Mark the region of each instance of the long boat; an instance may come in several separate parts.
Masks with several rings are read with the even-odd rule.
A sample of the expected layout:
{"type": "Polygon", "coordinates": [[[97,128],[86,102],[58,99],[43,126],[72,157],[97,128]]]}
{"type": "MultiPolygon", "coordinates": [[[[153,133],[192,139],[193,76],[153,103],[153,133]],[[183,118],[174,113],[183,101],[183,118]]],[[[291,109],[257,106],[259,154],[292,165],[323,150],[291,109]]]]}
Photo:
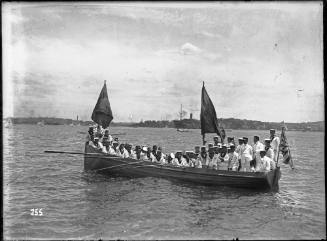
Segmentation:
{"type": "MultiPolygon", "coordinates": [[[[274,190],[278,190],[279,186],[278,182],[281,176],[280,166],[275,169],[268,172],[244,172],[221,170],[217,170],[206,168],[180,167],[173,166],[169,164],[165,165],[158,163],[147,161],[143,161],[130,158],[122,158],[115,155],[105,154],[85,143],[84,160],[84,169],[87,171],[94,171],[105,174],[119,176],[125,176],[133,178],[138,177],[154,177],[171,179],[195,183],[204,185],[217,186],[224,186],[253,189],[274,190]]],[[[218,125],[215,111],[211,101],[203,85],[202,92],[201,121],[201,127],[204,145],[205,143],[205,133],[216,133],[224,139],[225,131],[218,125]]],[[[105,82],[92,115],[92,120],[104,126],[104,128],[108,127],[113,118],[110,106],[105,82]]]]}
{"type": "Polygon", "coordinates": [[[183,181],[205,185],[216,186],[225,186],[243,188],[267,190],[278,190],[278,181],[281,175],[280,167],[267,173],[261,172],[242,172],[222,170],[215,170],[207,168],[179,167],[173,166],[168,164],[164,165],[158,163],[147,161],[142,161],[130,158],[121,158],[114,155],[104,154],[85,143],[84,168],[85,170],[96,171],[100,173],[116,176],[123,176],[132,178],[143,177],[153,177],[173,179],[183,181]]]}

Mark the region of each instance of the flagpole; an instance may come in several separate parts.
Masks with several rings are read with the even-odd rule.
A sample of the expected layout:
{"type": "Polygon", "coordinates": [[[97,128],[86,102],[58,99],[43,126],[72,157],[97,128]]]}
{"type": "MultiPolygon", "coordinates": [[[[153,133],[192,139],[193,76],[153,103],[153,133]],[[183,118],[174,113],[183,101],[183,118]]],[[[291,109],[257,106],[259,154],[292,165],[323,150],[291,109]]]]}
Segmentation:
{"type": "Polygon", "coordinates": [[[206,142],[205,139],[205,134],[202,135],[203,144],[204,146],[206,142]]]}

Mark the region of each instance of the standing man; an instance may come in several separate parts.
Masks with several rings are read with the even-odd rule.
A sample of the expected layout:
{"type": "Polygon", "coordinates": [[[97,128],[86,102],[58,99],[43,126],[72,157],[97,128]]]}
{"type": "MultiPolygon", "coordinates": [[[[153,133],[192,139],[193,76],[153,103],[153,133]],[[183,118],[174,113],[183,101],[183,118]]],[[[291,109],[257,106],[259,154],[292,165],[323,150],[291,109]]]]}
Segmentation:
{"type": "Polygon", "coordinates": [[[273,159],[275,162],[276,163],[277,163],[277,159],[279,150],[280,139],[275,134],[275,129],[270,129],[270,138],[271,142],[270,144],[274,154],[273,159]]]}
{"type": "Polygon", "coordinates": [[[247,137],[243,137],[244,147],[243,146],[243,151],[241,155],[241,163],[244,171],[250,171],[250,161],[252,160],[253,152],[252,145],[251,147],[248,143],[248,139],[247,137]]]}
{"type": "Polygon", "coordinates": [[[253,160],[252,163],[249,165],[255,169],[256,165],[256,161],[259,160],[260,155],[260,151],[264,149],[264,145],[259,140],[259,136],[254,136],[253,141],[254,141],[253,150],[253,158],[252,156],[253,160]]]}

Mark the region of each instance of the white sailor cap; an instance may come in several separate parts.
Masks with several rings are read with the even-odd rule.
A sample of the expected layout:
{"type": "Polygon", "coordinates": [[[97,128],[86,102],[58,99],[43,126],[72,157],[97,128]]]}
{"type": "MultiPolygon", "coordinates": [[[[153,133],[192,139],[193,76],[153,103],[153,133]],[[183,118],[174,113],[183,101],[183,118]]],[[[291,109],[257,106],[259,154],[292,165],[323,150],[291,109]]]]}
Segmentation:
{"type": "Polygon", "coordinates": [[[97,137],[95,137],[94,140],[99,140],[99,138],[97,137]]]}
{"type": "Polygon", "coordinates": [[[275,132],[275,129],[270,129],[270,132],[275,132]]]}
{"type": "Polygon", "coordinates": [[[219,136],[214,136],[214,139],[217,139],[215,138],[219,139],[219,136]]]}
{"type": "Polygon", "coordinates": [[[231,143],[230,145],[229,143],[229,147],[231,147],[235,145],[231,143]]]}
{"type": "Polygon", "coordinates": [[[226,147],[227,149],[227,145],[225,144],[223,144],[222,147],[226,147]]]}
{"type": "Polygon", "coordinates": [[[271,140],[269,139],[265,139],[265,142],[271,142],[271,140]]]}

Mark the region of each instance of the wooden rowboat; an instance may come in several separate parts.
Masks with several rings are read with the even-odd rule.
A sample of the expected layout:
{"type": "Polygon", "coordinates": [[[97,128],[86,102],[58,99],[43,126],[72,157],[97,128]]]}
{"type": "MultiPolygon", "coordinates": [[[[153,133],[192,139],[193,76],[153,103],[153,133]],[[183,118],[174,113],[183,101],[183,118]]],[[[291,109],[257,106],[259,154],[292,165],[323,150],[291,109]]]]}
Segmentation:
{"type": "Polygon", "coordinates": [[[119,158],[116,156],[102,153],[86,144],[85,147],[84,164],[84,168],[86,171],[90,170],[111,175],[125,176],[134,178],[135,177],[153,177],[173,179],[205,185],[218,186],[225,186],[243,188],[269,190],[278,190],[278,182],[281,176],[280,168],[279,167],[267,173],[259,172],[239,172],[223,170],[214,170],[206,168],[178,167],[170,165],[164,165],[147,161],[141,161],[130,158],[119,158]]]}

